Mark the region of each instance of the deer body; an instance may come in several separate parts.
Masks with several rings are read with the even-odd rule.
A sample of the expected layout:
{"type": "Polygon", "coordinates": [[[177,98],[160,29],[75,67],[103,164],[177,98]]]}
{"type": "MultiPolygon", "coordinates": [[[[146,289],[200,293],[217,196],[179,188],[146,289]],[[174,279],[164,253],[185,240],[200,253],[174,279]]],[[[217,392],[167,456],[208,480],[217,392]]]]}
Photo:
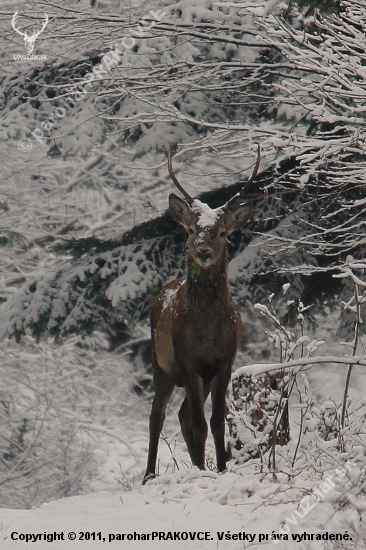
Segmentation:
{"type": "MultiPolygon", "coordinates": [[[[227,237],[247,221],[251,212],[251,204],[239,204],[236,199],[228,201],[223,207],[213,210],[188,195],[178,183],[173,172],[170,158],[169,171],[173,180],[186,197],[188,203],[174,194],[169,197],[170,212],[175,220],[185,228],[188,234],[187,248],[186,277],[169,282],[156,299],[151,312],[152,360],[155,394],[150,417],[150,438],[147,468],[143,483],[155,475],[155,471],[159,438],[163,425],[166,407],[175,386],[184,387],[186,395],[179,412],[179,418],[183,435],[193,464],[201,469],[205,469],[205,444],[208,430],[204,412],[204,403],[210,392],[212,401],[212,413],[210,424],[215,444],[217,467],[220,472],[226,469],[226,455],[224,439],[225,398],[233,364],[241,337],[242,327],[240,315],[230,295],[227,283],[227,237]]],[[[255,174],[259,165],[259,154],[255,174]]]]}
{"type": "Polygon", "coordinates": [[[205,285],[207,281],[202,281],[203,293],[193,304],[189,289],[190,284],[189,280],[179,279],[168,284],[157,298],[152,311],[151,320],[153,343],[157,361],[161,369],[170,376],[177,386],[184,387],[182,375],[182,370],[191,359],[193,371],[205,381],[210,382],[221,364],[230,356],[235,355],[236,347],[241,335],[241,321],[239,313],[226,290],[220,297],[214,300],[208,300],[205,295],[209,287],[205,285]]]}

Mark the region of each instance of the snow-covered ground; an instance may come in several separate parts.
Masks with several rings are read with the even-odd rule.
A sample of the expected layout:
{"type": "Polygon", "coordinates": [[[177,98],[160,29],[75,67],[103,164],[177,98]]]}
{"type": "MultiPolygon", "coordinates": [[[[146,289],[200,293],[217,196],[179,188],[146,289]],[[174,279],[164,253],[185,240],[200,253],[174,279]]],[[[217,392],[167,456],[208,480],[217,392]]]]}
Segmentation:
{"type": "Polygon", "coordinates": [[[365,548],[357,543],[350,524],[358,521],[355,511],[336,511],[337,501],[348,478],[342,473],[330,472],[322,482],[303,477],[290,481],[281,473],[276,479],[269,475],[261,475],[254,466],[234,467],[223,475],[186,468],[162,475],[156,480],[142,487],[137,479],[132,486],[119,474],[123,487],[116,481],[113,488],[85,496],[74,497],[45,504],[35,510],[1,510],[0,534],[1,548],[5,550],[29,548],[41,549],[46,548],[78,549],[101,548],[105,546],[135,548],[218,548],[238,549],[247,548],[310,548],[314,549],[333,548],[332,543],[321,540],[306,541],[300,542],[303,535],[349,534],[350,542],[344,541],[335,548],[365,548]],[[55,533],[63,538],[51,544],[44,540],[45,534],[51,536],[55,533]],[[281,533],[286,534],[290,540],[272,540],[281,533]],[[24,542],[24,536],[28,534],[37,539],[24,542]],[[311,490],[317,496],[318,502],[311,497],[311,490]],[[71,539],[75,534],[76,540],[71,539]]]}
{"type": "MultiPolygon", "coordinates": [[[[296,516],[297,503],[292,502],[279,506],[270,500],[280,500],[276,493],[280,486],[276,481],[260,483],[260,476],[251,474],[250,470],[241,474],[233,472],[218,476],[210,472],[204,473],[193,470],[187,470],[161,476],[158,481],[143,487],[136,487],[129,491],[117,490],[109,492],[105,491],[81,497],[75,497],[42,505],[40,509],[25,511],[1,510],[1,547],[5,550],[28,548],[41,549],[45,548],[82,549],[109,547],[116,548],[159,549],[164,547],[205,549],[216,548],[225,549],[260,548],[332,548],[323,541],[295,542],[289,534],[290,541],[275,542],[270,540],[274,533],[278,534],[281,523],[288,517],[298,524],[290,527],[293,535],[344,532],[345,524],[340,522],[340,513],[333,517],[332,502],[323,502],[317,506],[303,519],[296,516]],[[62,534],[62,539],[52,544],[46,541],[28,542],[19,540],[24,533],[44,536],[44,534],[62,534]],[[77,540],[69,540],[75,536],[77,540]]],[[[281,483],[283,497],[286,493],[286,487],[281,483]]]]}
{"type": "MultiPolygon", "coordinates": [[[[359,497],[358,490],[363,481],[364,459],[362,449],[349,449],[344,453],[334,454],[334,445],[315,437],[302,450],[290,476],[290,465],[296,443],[298,418],[295,405],[291,410],[292,442],[278,451],[278,472],[273,476],[265,463],[255,460],[242,464],[230,462],[226,473],[219,475],[210,470],[203,472],[190,466],[189,458],[178,427],[177,412],[182,396],[177,391],[168,409],[164,430],[165,438],[161,440],[159,450],[159,477],[142,487],[141,482],[147,456],[149,403],[144,396],[140,397],[126,391],[120,393],[119,413],[106,420],[105,426],[95,426],[94,455],[100,471],[90,486],[91,494],[52,501],[30,510],[0,509],[0,549],[7,550],[58,548],[63,549],[118,548],[192,548],[196,549],[293,548],[318,550],[336,548],[366,548],[360,537],[363,527],[362,518],[346,498],[359,497]],[[323,539],[337,534],[350,538],[341,542],[323,539]],[[274,539],[282,535],[282,540],[274,539]]],[[[346,369],[333,366],[315,366],[308,376],[312,390],[317,394],[319,401],[339,399],[346,369]]],[[[114,354],[105,364],[107,373],[122,364],[126,378],[126,389],[133,379],[132,362],[128,373],[128,360],[114,354]]],[[[351,394],[354,400],[361,396],[365,378],[360,368],[352,380],[351,394]]],[[[206,455],[214,463],[213,443],[209,437],[206,455]]],[[[117,413],[118,405],[112,391],[110,407],[117,413]]],[[[324,333],[332,328],[323,326],[324,333]]]]}

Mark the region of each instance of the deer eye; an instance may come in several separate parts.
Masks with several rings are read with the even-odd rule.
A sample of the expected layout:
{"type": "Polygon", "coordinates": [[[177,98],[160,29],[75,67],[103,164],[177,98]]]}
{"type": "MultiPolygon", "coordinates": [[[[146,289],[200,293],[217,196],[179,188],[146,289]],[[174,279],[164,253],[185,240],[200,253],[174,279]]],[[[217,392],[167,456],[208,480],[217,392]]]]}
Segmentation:
{"type": "Polygon", "coordinates": [[[188,228],[188,232],[190,235],[194,234],[194,229],[192,228],[188,228]]]}
{"type": "Polygon", "coordinates": [[[225,237],[226,235],[226,231],[224,230],[220,232],[220,237],[225,237]]]}

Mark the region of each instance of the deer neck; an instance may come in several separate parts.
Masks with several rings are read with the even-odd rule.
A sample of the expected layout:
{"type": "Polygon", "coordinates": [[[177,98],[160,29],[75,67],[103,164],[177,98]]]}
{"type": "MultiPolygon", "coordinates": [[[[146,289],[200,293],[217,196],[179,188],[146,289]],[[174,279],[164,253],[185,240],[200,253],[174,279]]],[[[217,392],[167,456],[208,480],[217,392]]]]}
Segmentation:
{"type": "Polygon", "coordinates": [[[187,263],[187,300],[190,306],[200,309],[204,308],[206,313],[210,310],[215,311],[228,301],[229,293],[227,282],[227,253],[225,250],[223,256],[212,266],[205,269],[201,267],[189,256],[187,263]]]}

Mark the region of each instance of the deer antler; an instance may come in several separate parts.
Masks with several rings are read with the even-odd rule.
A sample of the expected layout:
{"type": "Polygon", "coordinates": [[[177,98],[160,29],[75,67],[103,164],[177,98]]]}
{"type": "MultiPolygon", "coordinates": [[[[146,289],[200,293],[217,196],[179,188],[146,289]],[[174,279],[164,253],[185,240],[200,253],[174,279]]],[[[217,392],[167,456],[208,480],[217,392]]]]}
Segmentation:
{"type": "Polygon", "coordinates": [[[194,200],[189,194],[181,185],[178,181],[174,173],[172,166],[172,146],[171,146],[168,152],[168,168],[170,176],[172,180],[181,193],[182,193],[189,203],[190,204],[192,204],[194,200]]]}
{"type": "MultiPolygon", "coordinates": [[[[256,177],[258,172],[259,167],[261,158],[260,147],[258,143],[258,150],[256,163],[252,174],[246,183],[240,191],[225,203],[222,208],[226,210],[234,203],[239,199],[243,197],[256,177]]],[[[168,152],[168,168],[170,176],[172,180],[181,193],[183,194],[190,204],[192,204],[194,200],[182,186],[178,181],[174,173],[172,166],[172,145],[168,152]]]]}
{"type": "Polygon", "coordinates": [[[38,37],[43,31],[47,25],[49,20],[49,18],[47,14],[45,12],[45,21],[41,29],[34,34],[34,38],[38,37]]]}
{"type": "Polygon", "coordinates": [[[16,27],[16,22],[18,18],[18,15],[19,11],[16,11],[13,16],[12,21],[12,25],[13,29],[17,32],[23,37],[35,39],[43,32],[49,21],[49,17],[45,12],[45,21],[42,26],[42,28],[38,31],[33,31],[32,37],[28,37],[27,32],[24,32],[20,30],[20,29],[16,27]]]}
{"type": "Polygon", "coordinates": [[[19,30],[16,26],[16,22],[18,18],[18,15],[19,11],[16,11],[13,16],[12,21],[12,25],[13,29],[23,37],[28,35],[26,33],[19,30]]]}
{"type": "Polygon", "coordinates": [[[226,210],[234,203],[239,199],[243,197],[244,196],[255,179],[257,175],[260,163],[261,158],[260,147],[258,143],[258,150],[256,163],[253,171],[252,174],[241,190],[235,195],[230,199],[227,201],[223,207],[226,210]]]}

